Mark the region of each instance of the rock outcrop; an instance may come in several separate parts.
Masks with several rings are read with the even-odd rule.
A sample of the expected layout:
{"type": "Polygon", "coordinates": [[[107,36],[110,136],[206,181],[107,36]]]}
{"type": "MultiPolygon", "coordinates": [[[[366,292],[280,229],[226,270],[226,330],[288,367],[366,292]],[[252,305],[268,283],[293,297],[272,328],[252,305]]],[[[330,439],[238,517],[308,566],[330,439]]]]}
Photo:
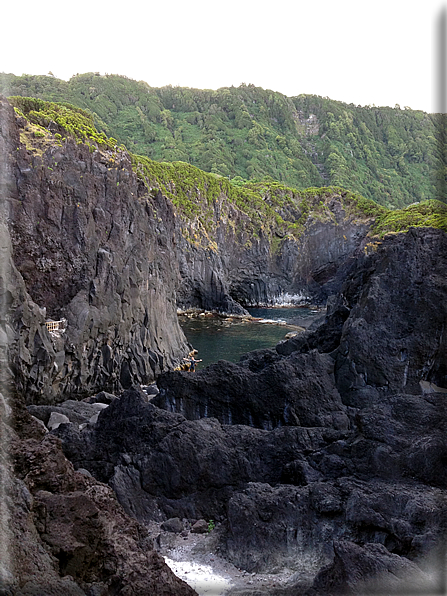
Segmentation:
{"type": "Polygon", "coordinates": [[[3,260],[8,270],[5,279],[10,322],[8,340],[17,387],[30,403],[45,403],[90,394],[103,389],[118,391],[135,383],[148,384],[165,368],[173,366],[189,349],[177,321],[175,291],[180,277],[174,260],[175,218],[172,204],[159,193],[150,194],[133,172],[128,154],[120,150],[90,150],[88,145],[69,139],[58,145],[54,140],[33,136],[32,128],[23,118],[15,119],[13,108],[2,99],[0,119],[2,123],[2,154],[6,159],[2,173],[2,238],[7,254],[3,260]],[[67,322],[65,329],[50,333],[44,322],[64,318],[67,322]]]}
{"type": "MultiPolygon", "coordinates": [[[[248,215],[231,203],[223,191],[210,204],[197,188],[197,200],[207,211],[212,238],[196,218],[189,220],[141,173],[135,175],[128,152],[81,142],[69,136],[63,140],[19,117],[5,99],[1,100],[2,201],[2,237],[8,252],[8,307],[11,311],[8,338],[18,389],[30,403],[47,403],[91,394],[102,389],[117,393],[130,385],[151,383],[162,371],[173,367],[189,350],[176,318],[176,309],[193,307],[245,315],[244,306],[310,296],[321,301],[340,287],[352,254],[360,245],[369,228],[368,218],[358,219],[344,208],[341,194],[325,198],[327,214],[322,219],[308,218],[299,239],[278,230],[273,243],[270,233],[256,232],[248,215]],[[45,327],[46,321],[64,321],[53,330],[45,327]]],[[[282,215],[293,222],[303,214],[290,204],[282,215]]]]}
{"type": "Polygon", "coordinates": [[[112,486],[126,511],[143,522],[173,518],[221,520],[226,529],[221,536],[220,550],[232,563],[251,572],[272,571],[287,567],[306,579],[308,588],[321,568],[331,564],[334,540],[381,544],[395,557],[404,558],[401,565],[435,556],[444,538],[446,506],[441,475],[446,450],[442,440],[445,424],[438,395],[396,397],[385,418],[382,407],[353,413],[353,430],[336,430],[331,428],[288,426],[269,431],[238,425],[223,425],[213,418],[188,421],[181,415],[161,410],[148,402],[143,394],[131,389],[100,413],[96,425],[80,431],[73,424],[61,426],[53,432],[61,438],[64,451],[77,468],[87,469],[96,477],[112,486]],[[408,416],[408,403],[418,401],[419,426],[413,429],[408,416]]]}
{"type": "Polygon", "coordinates": [[[440,584],[426,572],[407,559],[391,554],[382,544],[372,543],[361,546],[348,541],[335,541],[334,546],[334,562],[318,574],[311,589],[307,591],[305,596],[326,596],[330,594],[365,596],[369,594],[396,594],[417,595],[439,593],[440,584]]]}
{"type": "Polygon", "coordinates": [[[384,394],[399,393],[419,394],[431,384],[442,388],[447,386],[447,342],[445,330],[447,325],[447,307],[445,298],[447,291],[447,236],[443,231],[427,228],[413,228],[407,234],[391,235],[366,246],[353,262],[338,296],[329,302],[327,320],[314,334],[307,332],[278,345],[277,350],[282,356],[314,348],[326,352],[331,351],[334,359],[336,384],[345,404],[357,407],[367,405],[384,394]]]}
{"type": "Polygon", "coordinates": [[[214,202],[215,245],[189,242],[171,201],[134,174],[127,152],[91,148],[70,138],[60,143],[33,128],[2,99],[0,149],[7,158],[2,165],[0,363],[15,382],[2,404],[2,437],[10,452],[1,452],[6,508],[11,562],[1,568],[6,587],[17,594],[189,594],[193,591],[174,578],[154,551],[140,522],[209,519],[220,521],[219,548],[234,564],[253,572],[287,567],[301,577],[295,594],[354,593],[401,588],[411,574],[415,585],[437,587],[442,581],[437,559],[445,538],[445,440],[447,237],[441,230],[420,229],[364,244],[367,222],[356,222],[343,209],[341,195],[329,199],[332,222],[308,220],[301,239],[281,238],[275,251],[265,236],[248,239],[242,213],[235,208],[233,226],[225,226],[222,194],[214,202]],[[243,314],[243,305],[306,292],[322,301],[331,292],[325,322],[269,349],[252,353],[236,364],[221,362],[195,375],[170,370],[189,349],[176,319],[177,304],[243,314]],[[137,387],[157,379],[160,392],[147,394],[137,387]],[[52,330],[47,319],[67,320],[62,329],[52,330]],[[109,394],[76,401],[105,389],[109,394]],[[429,556],[435,566],[424,576],[429,556]]]}
{"type": "MultiPolygon", "coordinates": [[[[239,314],[246,312],[240,307],[311,300],[324,303],[327,297],[339,290],[352,256],[361,244],[370,228],[368,218],[358,219],[344,209],[341,195],[336,193],[327,199],[327,211],[330,215],[320,219],[309,217],[304,224],[302,233],[298,238],[278,232],[274,242],[261,231],[255,234],[248,217],[233,207],[229,207],[227,197],[223,194],[213,202],[210,218],[215,234],[215,249],[206,249],[207,241],[202,230],[191,221],[195,235],[203,240],[202,244],[191,244],[183,235],[178,237],[177,254],[183,283],[177,295],[178,304],[182,309],[197,308],[239,314]],[[224,206],[229,211],[224,218],[224,206]]],[[[282,216],[291,221],[297,221],[302,214],[297,209],[282,216]]]]}
{"type": "Polygon", "coordinates": [[[62,425],[54,431],[63,441],[65,452],[75,466],[88,469],[96,477],[112,485],[120,498],[124,498],[127,510],[143,521],[168,517],[215,519],[224,515],[226,500],[236,487],[242,487],[248,482],[280,482],[287,465],[298,458],[300,453],[320,449],[347,433],[327,428],[282,427],[270,432],[241,425],[223,425],[211,417],[189,422],[183,416],[162,410],[149,403],[140,391],[129,390],[100,413],[96,424],[81,431],[74,425],[62,425]],[[109,454],[106,462],[102,455],[102,449],[109,454]]]}
{"type": "Polygon", "coordinates": [[[192,375],[187,373],[179,375],[175,372],[162,375],[158,382],[160,393],[151,401],[155,405],[182,414],[191,420],[207,417],[214,417],[224,424],[243,424],[268,430],[285,425],[312,427],[326,427],[338,429],[348,428],[349,420],[334,381],[334,362],[330,356],[313,351],[306,354],[295,353],[288,358],[283,358],[271,350],[259,350],[240,364],[222,361],[192,375]]]}
{"type": "Polygon", "coordinates": [[[114,488],[126,511],[140,520],[179,518],[219,520],[223,525],[219,549],[236,565],[253,572],[289,568],[301,577],[297,594],[359,593],[404,589],[409,578],[420,589],[439,589],[442,584],[441,554],[446,532],[445,465],[447,454],[445,439],[445,324],[446,234],[432,230],[413,230],[406,234],[388,237],[372,251],[362,251],[349,270],[341,293],[330,301],[326,320],[318,327],[279,344],[275,350],[262,350],[249,354],[237,364],[220,362],[199,373],[167,372],[158,379],[160,394],[152,399],[132,389],[101,412],[95,425],[80,431],[73,425],[62,425],[53,432],[61,438],[64,451],[76,467],[83,467],[114,488]],[[401,254],[405,264],[396,267],[396,254],[401,254]],[[283,417],[287,405],[291,416],[283,417]]]}
{"type": "MultiPolygon", "coordinates": [[[[326,193],[319,217],[307,217],[298,238],[282,230],[258,229],[247,214],[228,198],[222,189],[212,200],[197,187],[197,207],[206,211],[207,225],[193,215],[189,219],[173,202],[182,203],[174,184],[170,184],[172,201],[162,194],[142,170],[136,175],[129,154],[122,149],[82,142],[68,135],[64,139],[50,131],[44,131],[16,114],[4,98],[1,102],[2,154],[6,158],[2,172],[2,234],[11,247],[11,296],[20,284],[23,297],[10,303],[12,329],[20,335],[10,344],[18,388],[29,402],[42,403],[88,395],[103,389],[116,393],[132,385],[152,382],[162,371],[172,368],[189,350],[177,321],[176,309],[196,308],[246,315],[245,306],[311,298],[323,303],[328,295],[339,289],[354,251],[361,245],[371,223],[367,216],[349,210],[341,193],[326,193]],[[45,321],[64,321],[60,329],[45,329],[45,321]]],[[[298,221],[303,211],[289,200],[279,215],[289,221],[298,221]]]]}
{"type": "Polygon", "coordinates": [[[10,393],[8,401],[0,394],[0,429],[2,441],[0,448],[1,500],[1,539],[0,593],[18,596],[32,595],[58,596],[65,594],[72,596],[102,594],[162,596],[175,595],[191,596],[197,593],[175,576],[155,550],[146,528],[124,513],[111,488],[97,481],[91,476],[76,471],[62,453],[59,440],[53,435],[47,434],[26,410],[20,397],[10,393]]]}

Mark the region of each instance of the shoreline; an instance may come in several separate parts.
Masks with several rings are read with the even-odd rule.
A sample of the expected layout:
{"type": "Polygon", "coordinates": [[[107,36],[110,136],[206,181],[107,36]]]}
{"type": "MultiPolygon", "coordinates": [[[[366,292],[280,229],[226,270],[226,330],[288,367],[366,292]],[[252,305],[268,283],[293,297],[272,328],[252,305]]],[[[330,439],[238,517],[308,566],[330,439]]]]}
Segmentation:
{"type": "Polygon", "coordinates": [[[270,319],[263,317],[256,317],[250,314],[245,315],[241,315],[230,313],[225,313],[213,310],[206,310],[199,308],[189,308],[185,310],[177,309],[177,317],[184,317],[190,319],[215,318],[227,320],[258,322],[263,322],[273,324],[292,326],[308,327],[296,322],[309,320],[313,321],[326,314],[326,307],[321,307],[307,304],[298,306],[289,305],[273,306],[254,306],[249,308],[262,308],[266,310],[282,309],[287,310],[305,308],[311,310],[311,313],[302,317],[298,316],[292,319],[293,322],[286,321],[283,319],[270,319]]]}
{"type": "Polygon", "coordinates": [[[183,317],[187,319],[220,319],[228,321],[240,321],[276,325],[296,329],[307,330],[316,321],[326,316],[326,307],[321,308],[313,305],[291,306],[286,306],[255,307],[257,308],[274,309],[297,309],[301,308],[314,309],[311,313],[301,317],[298,316],[288,321],[281,319],[270,319],[261,317],[257,317],[250,315],[240,315],[228,313],[223,313],[215,311],[209,311],[195,308],[184,310],[177,309],[177,314],[178,318],[183,317]]]}

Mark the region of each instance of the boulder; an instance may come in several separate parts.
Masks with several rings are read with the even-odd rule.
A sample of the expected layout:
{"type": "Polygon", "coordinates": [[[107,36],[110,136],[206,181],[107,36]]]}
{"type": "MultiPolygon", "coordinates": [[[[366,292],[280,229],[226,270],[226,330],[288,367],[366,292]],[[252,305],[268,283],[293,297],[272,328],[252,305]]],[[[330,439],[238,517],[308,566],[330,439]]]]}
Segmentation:
{"type": "Polygon", "coordinates": [[[440,594],[443,588],[438,577],[431,576],[423,571],[418,565],[404,557],[391,553],[381,544],[365,544],[361,546],[349,541],[334,541],[334,562],[319,572],[314,581],[312,588],[307,591],[305,596],[349,595],[360,596],[383,594],[440,594]]]}
{"type": "Polygon", "coordinates": [[[28,410],[31,414],[43,421],[49,428],[50,420],[57,420],[56,414],[65,418],[64,422],[70,422],[79,426],[89,423],[93,416],[97,418],[100,411],[108,406],[106,404],[98,402],[92,403],[87,403],[83,401],[70,400],[66,400],[58,406],[44,405],[29,405],[28,410]]]}
{"type": "Polygon", "coordinates": [[[183,523],[178,517],[174,517],[176,518],[171,518],[163,522],[160,526],[162,530],[169,532],[176,533],[180,533],[184,530],[183,523]]]}
{"type": "Polygon", "coordinates": [[[191,530],[192,533],[203,534],[208,532],[209,530],[209,524],[204,520],[202,519],[197,521],[192,525],[191,530]]]}
{"type": "Polygon", "coordinates": [[[59,427],[60,424],[70,424],[70,421],[68,417],[63,414],[56,412],[52,412],[48,421],[47,425],[50,430],[53,430],[59,427]]]}

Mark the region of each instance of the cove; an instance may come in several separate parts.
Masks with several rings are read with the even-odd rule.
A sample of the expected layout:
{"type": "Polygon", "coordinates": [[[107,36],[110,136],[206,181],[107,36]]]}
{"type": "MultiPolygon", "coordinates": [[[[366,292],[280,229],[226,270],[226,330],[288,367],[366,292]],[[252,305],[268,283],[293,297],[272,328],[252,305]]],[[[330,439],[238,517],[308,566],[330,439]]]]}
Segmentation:
{"type": "Polygon", "coordinates": [[[198,358],[203,360],[197,367],[202,368],[220,360],[227,360],[233,362],[238,362],[241,356],[247,352],[263,348],[272,348],[299,324],[301,319],[312,316],[313,312],[308,307],[290,308],[286,307],[278,308],[247,308],[252,317],[262,319],[257,321],[234,318],[224,318],[220,316],[208,314],[208,315],[191,318],[181,315],[178,320],[188,341],[198,352],[198,358]]]}

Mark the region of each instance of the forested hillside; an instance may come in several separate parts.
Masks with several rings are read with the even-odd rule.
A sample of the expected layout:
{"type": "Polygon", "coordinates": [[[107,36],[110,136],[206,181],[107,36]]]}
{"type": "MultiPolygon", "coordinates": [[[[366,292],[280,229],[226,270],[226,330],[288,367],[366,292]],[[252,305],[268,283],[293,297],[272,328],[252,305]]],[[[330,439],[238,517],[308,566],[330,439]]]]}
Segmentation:
{"type": "Polygon", "coordinates": [[[246,180],[262,180],[267,176],[297,189],[334,185],[349,189],[390,208],[402,207],[427,198],[440,198],[445,174],[444,155],[439,137],[437,116],[409,109],[361,107],[315,96],[305,95],[289,98],[279,93],[249,85],[220,89],[216,91],[174,87],[152,88],[147,83],[134,81],[122,76],[89,73],[74,76],[67,83],[52,76],[1,75],[0,92],[9,95],[31,96],[53,101],[66,101],[92,112],[97,129],[116,139],[134,153],[145,155],[156,161],[184,161],[205,171],[229,177],[235,185],[243,185],[246,180]]]}
{"type": "MultiPolygon", "coordinates": [[[[379,205],[372,200],[339,187],[311,187],[305,190],[289,187],[266,177],[261,181],[250,180],[242,184],[233,184],[224,177],[211,173],[207,173],[190,164],[182,162],[158,162],[143,156],[130,153],[133,170],[152,193],[159,189],[171,200],[181,218],[188,223],[195,219],[211,247],[215,231],[210,214],[214,203],[221,195],[226,197],[224,211],[234,208],[248,216],[246,223],[251,236],[261,233],[277,241],[290,235],[297,237],[302,233],[304,224],[309,217],[320,220],[332,217],[324,202],[335,194],[342,196],[344,209],[361,219],[375,219],[372,233],[382,235],[388,232],[406,231],[411,227],[433,227],[447,230],[447,206],[436,200],[430,200],[398,210],[390,210],[379,205]]],[[[113,154],[117,148],[117,140],[97,131],[92,117],[89,112],[66,103],[49,102],[34,98],[11,96],[8,101],[14,106],[17,116],[27,122],[26,131],[45,148],[48,143],[61,147],[72,137],[79,143],[87,144],[91,154],[97,150],[110,152],[110,170],[115,167],[113,154]]],[[[23,133],[22,142],[28,147],[27,136],[23,133]]]]}

